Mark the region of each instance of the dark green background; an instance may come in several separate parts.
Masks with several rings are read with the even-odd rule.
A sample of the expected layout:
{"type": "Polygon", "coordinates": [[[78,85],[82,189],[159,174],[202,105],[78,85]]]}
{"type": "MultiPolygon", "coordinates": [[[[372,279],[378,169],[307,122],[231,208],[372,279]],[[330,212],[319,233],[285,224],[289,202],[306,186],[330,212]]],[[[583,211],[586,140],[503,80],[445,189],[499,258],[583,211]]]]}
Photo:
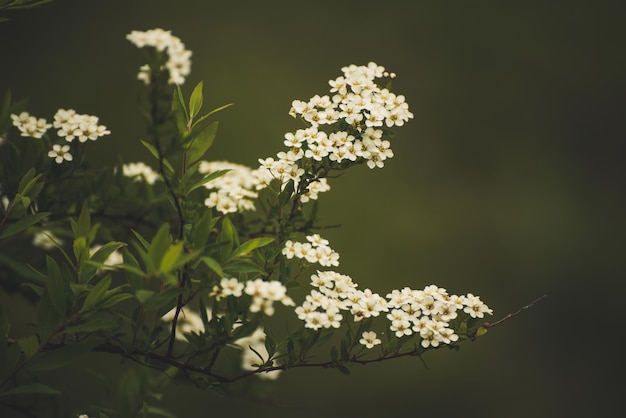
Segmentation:
{"type": "Polygon", "coordinates": [[[10,88],[16,98],[29,97],[29,112],[50,119],[59,106],[98,115],[113,133],[91,146],[94,161],[112,165],[120,154],[125,161],[149,158],[138,143],[145,133],[136,105],[139,85],[135,78],[142,54],[124,38],[130,30],[171,29],[193,52],[193,68],[184,91],[204,79],[207,107],[236,103],[220,115],[220,132],[211,157],[250,165],[281,150],[283,134],[298,126],[287,113],[292,100],[328,92],[327,80],[339,76],[341,66],[375,61],[398,74],[393,91],[405,95],[416,118],[400,129],[392,147],[396,156],[380,171],[359,167],[331,182],[332,191],[321,198],[324,223],[343,225],[324,234],[341,256],[339,271],[381,294],[406,285],[417,289],[434,282],[454,293],[477,293],[493,308],[498,319],[546,293],[549,297],[522,315],[492,329],[485,338],[463,345],[459,352],[440,351],[426,354],[427,369],[416,359],[403,359],[354,369],[351,377],[332,370],[295,370],[285,373],[275,385],[264,384],[262,397],[254,393],[224,399],[180,385],[165,397],[167,405],[181,417],[206,417],[232,410],[231,416],[334,416],[569,417],[611,416],[624,408],[624,362],[618,340],[623,338],[625,277],[624,244],[626,196],[624,167],[626,58],[623,2],[403,1],[218,1],[164,0],[118,1],[58,0],[36,9],[10,13],[11,21],[0,24],[0,92],[10,88]]]}

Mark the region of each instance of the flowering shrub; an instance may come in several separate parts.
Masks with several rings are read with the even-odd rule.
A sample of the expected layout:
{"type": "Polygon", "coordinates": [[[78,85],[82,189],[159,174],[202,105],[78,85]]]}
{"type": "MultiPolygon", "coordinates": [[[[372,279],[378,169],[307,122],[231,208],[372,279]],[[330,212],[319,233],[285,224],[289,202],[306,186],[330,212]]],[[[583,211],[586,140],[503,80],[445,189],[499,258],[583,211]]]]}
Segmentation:
{"type": "Polygon", "coordinates": [[[361,164],[377,170],[395,155],[390,147],[393,130],[414,118],[404,97],[391,91],[391,81],[397,76],[378,64],[348,65],[330,83],[329,93],[293,102],[289,114],[301,120],[304,128],[284,134],[284,151],[259,160],[259,166],[252,168],[231,162],[207,160],[219,124],[211,118],[229,104],[203,114],[203,82],[198,83],[186,99],[181,88],[191,69],[191,52],[167,30],[131,31],[127,40],[145,52],[147,62],[139,71],[150,139],[142,142],[152,158],[146,162],[122,162],[114,168],[91,168],[85,158],[91,141],[106,141],[113,134],[96,116],[79,114],[74,109],[58,109],[51,123],[27,113],[25,101],[13,102],[8,92],[0,110],[0,159],[0,243],[7,251],[0,262],[14,277],[14,287],[35,300],[37,320],[31,336],[12,339],[7,311],[0,309],[0,396],[16,398],[26,394],[58,395],[59,388],[38,378],[42,371],[63,368],[77,356],[97,352],[121,356],[165,373],[166,379],[129,379],[141,388],[126,402],[84,406],[91,416],[135,416],[166,413],[153,404],[161,387],[171,377],[188,380],[201,388],[216,389],[245,378],[275,379],[290,368],[318,366],[350,373],[349,366],[413,355],[446,346],[453,348],[486,332],[485,315],[493,312],[477,295],[455,295],[433,284],[420,289],[362,289],[350,276],[328,269],[339,267],[340,256],[318,232],[317,200],[331,188],[330,176],[361,164]],[[36,254],[27,258],[7,250],[22,244],[38,247],[36,254]],[[288,327],[272,327],[269,316],[286,315],[288,327]],[[301,301],[289,293],[298,286],[310,290],[301,301]],[[240,353],[235,365],[229,352],[240,353]]]}

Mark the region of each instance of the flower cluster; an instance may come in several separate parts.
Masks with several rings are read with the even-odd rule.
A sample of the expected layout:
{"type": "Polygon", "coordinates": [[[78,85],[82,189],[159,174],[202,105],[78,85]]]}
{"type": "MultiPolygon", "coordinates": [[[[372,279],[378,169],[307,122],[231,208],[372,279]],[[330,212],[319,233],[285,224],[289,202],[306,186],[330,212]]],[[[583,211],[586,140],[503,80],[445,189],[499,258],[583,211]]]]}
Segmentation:
{"type": "Polygon", "coordinates": [[[282,253],[286,258],[291,259],[295,257],[300,259],[304,259],[310,263],[318,263],[324,267],[337,266],[339,265],[339,254],[333,250],[328,246],[329,242],[318,234],[315,234],[306,236],[308,243],[294,242],[291,240],[286,241],[282,253]]]}
{"type": "Polygon", "coordinates": [[[159,178],[159,174],[149,166],[142,162],[132,162],[134,163],[123,164],[122,169],[123,175],[129,177],[134,178],[135,181],[139,181],[143,180],[151,185],[155,183],[159,178]]]}
{"type": "Polygon", "coordinates": [[[72,142],[75,138],[84,143],[88,140],[94,141],[103,136],[111,133],[105,125],[99,125],[99,117],[86,114],[78,114],[74,109],[59,109],[54,116],[53,126],[57,129],[57,135],[68,142],[72,142]]]}
{"type": "Polygon", "coordinates": [[[203,161],[199,163],[198,172],[202,174],[207,174],[222,170],[229,170],[227,173],[206,183],[204,187],[211,191],[208,198],[204,202],[207,207],[214,208],[224,214],[248,210],[255,210],[254,199],[258,198],[258,194],[255,190],[260,184],[258,176],[256,176],[253,170],[243,165],[224,161],[213,161],[211,162],[203,161]]]}
{"type": "Polygon", "coordinates": [[[22,112],[18,115],[12,114],[11,117],[13,125],[19,129],[21,136],[36,138],[41,138],[52,125],[47,122],[45,118],[36,118],[35,116],[31,116],[28,112],[22,112]]]}
{"type": "Polygon", "coordinates": [[[278,281],[265,281],[259,278],[252,281],[247,281],[244,292],[252,297],[252,303],[249,308],[250,312],[261,312],[268,316],[272,316],[274,313],[273,303],[279,301],[286,306],[295,306],[294,301],[288,296],[286,287],[278,281]]]}
{"type": "MultiPolygon", "coordinates": [[[[432,285],[426,287],[422,290],[414,290],[406,287],[401,290],[394,290],[384,298],[368,289],[361,291],[349,276],[330,271],[318,271],[312,278],[311,286],[315,287],[306,298],[302,305],[295,309],[298,318],[305,322],[305,327],[316,330],[322,328],[339,328],[343,317],[340,311],[349,311],[355,321],[359,321],[365,318],[377,317],[384,312],[389,312],[386,316],[390,322],[389,329],[399,338],[417,333],[421,339],[421,345],[425,348],[431,346],[436,347],[441,344],[449,344],[459,339],[449,323],[458,316],[457,311],[462,311],[470,318],[482,318],[485,313],[491,314],[492,310],[477,297],[471,293],[465,296],[449,295],[445,289],[432,285]]],[[[375,336],[364,337],[366,344],[374,344],[375,336]]]]}
{"type": "MultiPolygon", "coordinates": [[[[276,178],[283,186],[290,181],[299,184],[311,162],[320,163],[325,162],[329,168],[339,168],[363,162],[371,168],[382,168],[386,159],[394,157],[384,129],[402,125],[413,117],[403,95],[397,95],[385,88],[380,87],[375,83],[378,78],[394,78],[395,74],[386,72],[384,67],[371,62],[364,66],[351,65],[342,68],[343,76],[329,81],[331,95],[315,95],[309,101],[293,100],[289,114],[295,117],[300,117],[309,127],[285,134],[284,144],[289,150],[277,153],[277,159],[272,158],[260,159],[259,175],[265,185],[276,178]]],[[[316,198],[319,192],[327,191],[329,187],[323,175],[307,179],[307,184],[299,191],[303,202],[316,198]]]]}
{"type": "MultiPolygon", "coordinates": [[[[153,47],[158,51],[167,53],[168,59],[164,66],[169,74],[168,83],[182,85],[185,81],[185,77],[189,75],[191,70],[191,59],[192,51],[185,49],[185,46],[181,40],[170,32],[159,28],[155,28],[147,31],[138,31],[134,30],[125,37],[139,48],[148,47],[153,47]]],[[[146,84],[150,84],[151,71],[149,65],[142,65],[138,74],[138,79],[142,81],[146,84]]]]}
{"type": "MultiPolygon", "coordinates": [[[[43,118],[37,118],[31,115],[27,112],[22,112],[18,115],[12,114],[11,117],[13,125],[18,128],[22,136],[36,138],[42,138],[49,128],[55,127],[58,138],[62,138],[71,143],[74,139],[78,139],[79,142],[94,141],[103,136],[111,133],[105,125],[99,125],[99,118],[93,115],[79,114],[73,109],[58,109],[54,116],[54,121],[51,125],[43,118]]],[[[49,157],[55,160],[58,165],[66,161],[72,161],[73,157],[68,144],[52,144],[51,148],[48,153],[49,157]]]]}

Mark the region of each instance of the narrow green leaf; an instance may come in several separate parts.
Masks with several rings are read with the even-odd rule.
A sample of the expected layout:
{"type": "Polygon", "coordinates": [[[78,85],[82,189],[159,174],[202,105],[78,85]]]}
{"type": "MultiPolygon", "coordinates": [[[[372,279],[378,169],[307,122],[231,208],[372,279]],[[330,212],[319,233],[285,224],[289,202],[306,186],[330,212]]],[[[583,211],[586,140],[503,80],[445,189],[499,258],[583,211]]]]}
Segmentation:
{"type": "Polygon", "coordinates": [[[219,170],[208,174],[194,184],[190,186],[188,190],[187,189],[187,193],[189,193],[194,190],[203,186],[207,183],[231,171],[230,169],[225,169],[227,170],[219,170]]]}
{"type": "Polygon", "coordinates": [[[203,158],[205,154],[212,145],[216,137],[218,126],[218,122],[216,121],[196,132],[192,132],[190,136],[191,138],[190,142],[186,149],[187,153],[187,160],[188,164],[192,164],[197,161],[203,158]]]}
{"type": "MultiPolygon", "coordinates": [[[[82,208],[77,221],[72,223],[72,227],[75,238],[82,237],[86,239],[84,240],[88,240],[91,228],[90,212],[86,201],[85,201],[82,208]]],[[[89,244],[89,242],[86,243],[89,244]]]]}
{"type": "Polygon", "coordinates": [[[68,292],[69,287],[66,280],[64,278],[58,265],[54,259],[46,255],[47,273],[48,273],[45,290],[50,299],[52,306],[58,314],[62,317],[65,315],[68,292]]]}
{"type": "Polygon", "coordinates": [[[126,300],[133,298],[133,295],[126,293],[122,294],[118,294],[111,297],[107,297],[100,305],[100,308],[105,309],[109,308],[118,304],[126,300]]]}
{"type": "Polygon", "coordinates": [[[191,237],[191,241],[192,247],[197,249],[205,246],[211,232],[213,224],[213,218],[211,210],[205,210],[203,214],[193,227],[191,237]]]}
{"type": "Polygon", "coordinates": [[[228,259],[232,252],[233,247],[235,244],[235,229],[229,217],[227,216],[222,217],[221,230],[218,237],[218,242],[226,244],[220,248],[220,256],[222,260],[228,259]]]}
{"type": "Polygon", "coordinates": [[[168,160],[164,158],[159,156],[159,152],[158,151],[154,146],[147,142],[143,140],[140,141],[144,146],[157,160],[157,161],[162,160],[163,164],[170,174],[175,172],[174,168],[168,160]]]}
{"type": "Polygon", "coordinates": [[[51,387],[40,383],[31,383],[7,391],[0,394],[0,396],[19,395],[44,394],[49,395],[60,395],[63,393],[51,387]]]}
{"type": "Polygon", "coordinates": [[[103,278],[90,290],[80,311],[80,312],[84,312],[89,310],[95,306],[99,302],[103,299],[111,284],[111,277],[112,276],[108,275],[103,278]]]}
{"type": "Polygon", "coordinates": [[[229,273],[233,274],[244,273],[259,273],[263,275],[267,274],[263,268],[252,262],[241,260],[242,261],[237,261],[229,263],[223,266],[223,271],[229,273]]]}
{"type": "Polygon", "coordinates": [[[33,267],[14,259],[14,258],[5,256],[0,253],[0,264],[5,266],[12,270],[23,278],[40,282],[45,280],[46,276],[33,268],[33,267]]]}
{"type": "Polygon", "coordinates": [[[28,190],[26,190],[29,185],[32,185],[35,175],[35,169],[31,167],[24,175],[20,181],[19,185],[18,186],[18,193],[22,194],[26,194],[28,190]]]}
{"type": "Polygon", "coordinates": [[[295,190],[294,187],[294,181],[290,180],[286,185],[285,187],[280,193],[278,197],[279,203],[281,206],[285,206],[286,204],[290,202],[295,190]]]}
{"type": "Polygon", "coordinates": [[[234,105],[234,103],[230,103],[225,105],[224,105],[217,108],[213,110],[199,118],[194,122],[192,126],[194,127],[203,121],[210,116],[218,112],[234,105]]]}
{"type": "Polygon", "coordinates": [[[150,243],[142,236],[136,231],[132,229],[131,230],[131,231],[135,236],[139,242],[143,247],[143,249],[147,251],[149,248],[150,247],[150,243]]]}
{"type": "Polygon", "coordinates": [[[182,91],[179,85],[176,85],[173,95],[172,104],[172,110],[174,114],[176,121],[177,127],[180,133],[183,138],[187,135],[187,125],[189,118],[189,113],[186,107],[185,102],[182,91]]]}
{"type": "Polygon", "coordinates": [[[194,119],[200,111],[202,107],[203,101],[203,91],[202,93],[203,85],[203,81],[200,81],[196,86],[193,91],[190,97],[189,105],[189,109],[190,119],[194,119]]]}
{"type": "Polygon", "coordinates": [[[231,258],[239,257],[247,255],[252,251],[256,249],[267,245],[273,242],[276,238],[266,237],[261,237],[257,238],[254,238],[247,241],[240,245],[232,254],[231,258]]]}
{"type": "Polygon", "coordinates": [[[73,245],[73,249],[75,258],[77,265],[81,266],[85,261],[89,259],[89,251],[86,238],[83,236],[79,236],[74,240],[73,245]]]}
{"type": "Polygon", "coordinates": [[[160,227],[155,236],[151,242],[148,252],[148,258],[153,266],[160,266],[163,258],[166,252],[172,243],[172,238],[170,234],[170,228],[169,224],[165,223],[160,227]]]}
{"type": "Polygon", "coordinates": [[[168,273],[174,269],[176,264],[182,253],[184,242],[179,242],[170,246],[162,257],[159,269],[162,273],[168,273]]]}
{"type": "Polygon", "coordinates": [[[6,225],[2,230],[0,234],[0,239],[4,239],[21,232],[33,225],[39,222],[51,214],[51,212],[42,212],[30,215],[26,215],[16,222],[6,225]]]}
{"type": "Polygon", "coordinates": [[[217,261],[210,257],[206,256],[207,257],[202,257],[201,260],[204,264],[212,270],[221,278],[225,277],[225,274],[220,265],[217,261]]]}
{"type": "Polygon", "coordinates": [[[139,264],[136,259],[128,249],[124,247],[123,251],[124,264],[117,266],[124,270],[126,278],[128,282],[132,289],[137,290],[142,288],[145,274],[139,267],[139,264]]]}
{"type": "Polygon", "coordinates": [[[174,286],[166,288],[166,289],[155,295],[146,302],[145,306],[145,310],[148,311],[152,309],[159,309],[163,314],[170,310],[173,305],[175,305],[177,298],[179,294],[183,293],[184,289],[174,286]]]}
{"type": "Polygon", "coordinates": [[[344,365],[342,364],[340,364],[336,366],[337,370],[339,370],[342,374],[349,375],[351,374],[350,370],[344,365]]]}

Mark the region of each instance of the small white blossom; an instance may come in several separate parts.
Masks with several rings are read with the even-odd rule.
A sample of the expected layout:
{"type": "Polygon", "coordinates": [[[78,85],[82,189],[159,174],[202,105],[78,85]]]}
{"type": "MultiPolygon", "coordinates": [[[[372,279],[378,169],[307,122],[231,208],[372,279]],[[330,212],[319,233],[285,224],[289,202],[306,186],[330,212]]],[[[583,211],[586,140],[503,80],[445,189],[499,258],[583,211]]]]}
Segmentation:
{"type": "Polygon", "coordinates": [[[159,174],[155,171],[149,166],[142,162],[134,162],[132,163],[124,164],[122,168],[122,172],[124,176],[133,178],[137,181],[145,180],[150,185],[155,183],[159,178],[159,174]]]}
{"type": "Polygon", "coordinates": [[[382,341],[381,340],[377,338],[377,334],[375,332],[371,331],[366,331],[362,333],[362,337],[359,341],[359,343],[365,346],[369,349],[373,348],[374,346],[382,343],[382,341]]]}
{"type": "MultiPolygon", "coordinates": [[[[159,51],[167,53],[168,59],[164,66],[167,70],[169,74],[169,83],[182,85],[185,81],[185,77],[189,75],[191,70],[191,59],[192,51],[187,50],[181,40],[170,32],[159,28],[155,28],[147,31],[138,31],[134,30],[127,34],[126,38],[135,45],[140,48],[149,47],[154,47],[159,51]]],[[[146,64],[140,68],[137,78],[147,84],[150,82],[150,69],[146,64]]]]}
{"type": "Polygon", "coordinates": [[[48,153],[49,157],[54,159],[57,164],[61,164],[65,161],[73,161],[73,156],[69,153],[70,147],[69,145],[62,145],[54,144],[52,148],[48,153]]]}

